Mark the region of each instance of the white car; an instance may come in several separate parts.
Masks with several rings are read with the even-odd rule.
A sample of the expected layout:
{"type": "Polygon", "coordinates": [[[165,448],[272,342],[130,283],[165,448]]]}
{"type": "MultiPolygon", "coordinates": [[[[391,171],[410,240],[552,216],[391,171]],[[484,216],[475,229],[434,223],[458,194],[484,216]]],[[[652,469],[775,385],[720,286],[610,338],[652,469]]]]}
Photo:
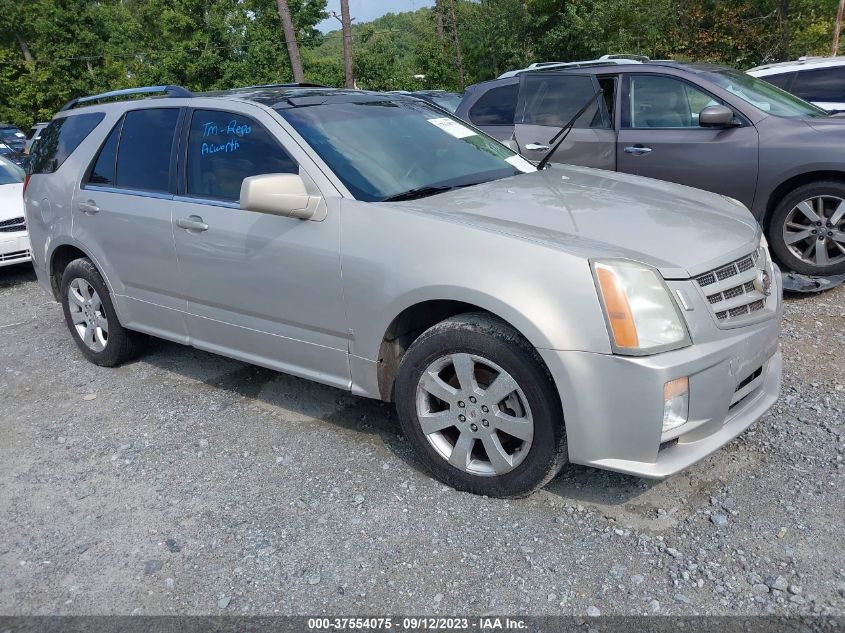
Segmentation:
{"type": "Polygon", "coordinates": [[[23,183],[25,175],[24,170],[0,155],[0,267],[31,261],[30,244],[26,226],[23,199],[23,183]]]}
{"type": "Polygon", "coordinates": [[[802,57],[796,61],[770,64],[752,68],[746,72],[751,75],[765,80],[829,112],[838,112],[845,111],[845,57],[802,57]]]}

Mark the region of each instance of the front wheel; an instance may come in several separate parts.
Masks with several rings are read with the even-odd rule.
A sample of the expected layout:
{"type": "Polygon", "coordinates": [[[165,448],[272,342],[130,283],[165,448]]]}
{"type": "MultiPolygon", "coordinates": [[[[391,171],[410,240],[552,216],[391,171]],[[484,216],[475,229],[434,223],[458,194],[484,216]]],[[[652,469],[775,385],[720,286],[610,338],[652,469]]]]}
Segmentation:
{"type": "Polygon", "coordinates": [[[802,274],[817,276],[845,274],[845,184],[832,181],[812,183],[799,187],[784,198],[776,208],[771,219],[769,231],[769,243],[776,257],[786,268],[802,274]]]}
{"type": "Polygon", "coordinates": [[[408,349],[400,365],[396,382],[396,405],[403,430],[423,462],[438,479],[457,489],[497,497],[523,497],[548,482],[567,461],[566,439],[560,401],[552,379],[536,351],[521,335],[499,319],[483,313],[471,313],[450,318],[425,331],[408,349]]]}

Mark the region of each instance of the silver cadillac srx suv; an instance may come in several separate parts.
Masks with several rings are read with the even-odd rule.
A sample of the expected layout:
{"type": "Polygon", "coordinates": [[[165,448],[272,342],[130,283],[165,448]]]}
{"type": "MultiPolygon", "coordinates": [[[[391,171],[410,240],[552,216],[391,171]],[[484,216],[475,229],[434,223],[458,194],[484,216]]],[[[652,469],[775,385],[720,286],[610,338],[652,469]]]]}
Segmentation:
{"type": "Polygon", "coordinates": [[[456,488],[494,496],[522,496],[550,480],[567,461],[653,478],[664,478],[705,457],[745,430],[774,404],[782,375],[778,339],[781,310],[781,280],[749,209],[731,198],[657,180],[581,167],[537,168],[478,130],[410,96],[285,85],[195,95],[180,87],[158,86],[128,91],[131,95],[162,93],[158,98],[127,99],[119,92],[71,101],[48,125],[35,149],[24,193],[33,259],[40,283],[61,302],[71,335],[87,359],[111,367],[136,355],[149,334],[395,403],[404,433],[433,475],[456,488]]]}

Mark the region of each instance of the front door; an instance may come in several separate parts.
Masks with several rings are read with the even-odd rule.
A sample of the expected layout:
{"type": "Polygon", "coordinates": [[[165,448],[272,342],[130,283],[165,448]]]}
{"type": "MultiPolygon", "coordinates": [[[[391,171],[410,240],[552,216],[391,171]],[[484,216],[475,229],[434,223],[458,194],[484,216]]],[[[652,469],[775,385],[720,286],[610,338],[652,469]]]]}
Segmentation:
{"type": "Polygon", "coordinates": [[[242,210],[239,206],[241,184],[246,177],[270,173],[303,173],[302,169],[269,130],[283,131],[269,115],[257,109],[252,117],[235,111],[194,110],[186,122],[184,165],[180,179],[180,195],[174,200],[173,225],[179,269],[188,303],[189,332],[194,346],[348,389],[350,383],[347,357],[348,339],[341,284],[339,219],[336,207],[318,215],[317,222],[242,210]]]}
{"type": "Polygon", "coordinates": [[[616,136],[596,77],[584,74],[549,73],[525,73],[520,76],[520,85],[515,116],[514,137],[520,153],[530,160],[540,161],[554,148],[554,137],[582,108],[587,107],[559,147],[554,151],[551,161],[611,170],[616,169],[615,148],[616,136]]]}
{"type": "Polygon", "coordinates": [[[753,204],[758,174],[758,132],[737,113],[737,126],[721,129],[699,127],[698,117],[701,109],[721,102],[696,86],[675,77],[649,74],[633,74],[626,77],[621,102],[621,124],[617,145],[618,170],[704,189],[736,198],[750,208],[753,204]]]}

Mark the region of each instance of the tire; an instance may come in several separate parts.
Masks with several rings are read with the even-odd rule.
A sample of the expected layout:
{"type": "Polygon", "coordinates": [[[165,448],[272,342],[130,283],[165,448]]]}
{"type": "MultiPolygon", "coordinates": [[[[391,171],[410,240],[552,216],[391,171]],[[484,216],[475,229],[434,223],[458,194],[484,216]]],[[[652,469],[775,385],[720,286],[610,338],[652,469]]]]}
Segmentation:
{"type": "Polygon", "coordinates": [[[98,366],[113,367],[134,358],[142,351],[146,337],[139,333],[124,329],[120,324],[107,287],[102,277],[92,262],[85,257],[70,262],[63,272],[60,288],[62,305],[66,323],[74,340],[86,358],[98,366]],[[90,341],[86,341],[90,334],[90,341]]]}
{"type": "Polygon", "coordinates": [[[845,212],[839,217],[837,210],[845,201],[845,183],[833,181],[820,181],[799,187],[786,196],[777,206],[769,223],[768,240],[774,255],[785,268],[805,275],[822,276],[845,274],[845,251],[839,249],[845,249],[845,212]],[[806,237],[790,244],[788,238],[798,239],[804,233],[806,237]],[[802,205],[807,200],[809,206],[802,205]],[[824,217],[819,216],[820,210],[824,217]]]}
{"type": "Polygon", "coordinates": [[[428,329],[408,348],[399,366],[395,386],[396,405],[403,432],[414,447],[421,461],[437,479],[457,489],[486,496],[508,498],[526,496],[552,479],[568,461],[565,429],[560,399],[551,377],[534,348],[514,329],[497,318],[485,313],[467,313],[450,318],[428,329]],[[464,384],[475,385],[468,389],[461,388],[464,384]]]}

